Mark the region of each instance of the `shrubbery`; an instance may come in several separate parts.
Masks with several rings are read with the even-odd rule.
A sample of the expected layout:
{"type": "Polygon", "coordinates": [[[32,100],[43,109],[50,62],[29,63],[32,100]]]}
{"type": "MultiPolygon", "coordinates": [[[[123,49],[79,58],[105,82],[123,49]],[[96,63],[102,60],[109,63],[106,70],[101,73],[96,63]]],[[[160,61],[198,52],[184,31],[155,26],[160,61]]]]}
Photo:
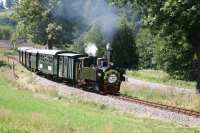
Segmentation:
{"type": "Polygon", "coordinates": [[[137,69],[138,67],[138,56],[136,44],[135,42],[133,25],[129,24],[125,17],[121,21],[118,31],[115,34],[113,38],[112,46],[113,50],[113,61],[117,67],[129,69],[137,69]]]}
{"type": "Polygon", "coordinates": [[[11,38],[12,32],[13,31],[12,28],[13,27],[1,25],[0,28],[0,39],[5,40],[9,40],[11,38]]]}

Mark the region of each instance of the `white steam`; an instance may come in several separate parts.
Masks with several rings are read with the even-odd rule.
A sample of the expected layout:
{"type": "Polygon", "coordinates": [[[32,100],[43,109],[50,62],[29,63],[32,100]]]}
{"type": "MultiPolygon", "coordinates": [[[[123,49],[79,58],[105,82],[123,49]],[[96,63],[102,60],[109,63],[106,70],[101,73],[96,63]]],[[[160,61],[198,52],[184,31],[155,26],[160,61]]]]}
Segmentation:
{"type": "MultiPolygon", "coordinates": [[[[98,24],[100,26],[101,30],[101,31],[106,37],[111,38],[117,29],[117,21],[118,17],[116,9],[108,4],[107,0],[59,0],[59,3],[54,15],[58,17],[62,17],[69,20],[77,20],[77,19],[83,23],[84,23],[90,26],[94,24],[98,24]]],[[[83,27],[85,27],[84,24],[83,27]]]]}
{"type": "Polygon", "coordinates": [[[85,47],[85,52],[90,56],[96,56],[97,50],[98,50],[97,46],[93,43],[90,42],[90,43],[85,44],[86,48],[85,47]]]}
{"type": "Polygon", "coordinates": [[[100,28],[101,31],[104,36],[108,41],[112,41],[114,35],[118,29],[118,25],[117,21],[118,21],[120,17],[120,13],[129,15],[128,16],[129,20],[133,20],[136,24],[136,35],[138,31],[139,31],[141,23],[141,18],[139,17],[135,17],[139,15],[137,15],[132,12],[134,10],[132,6],[133,6],[130,2],[126,4],[126,6],[119,8],[117,7],[113,4],[108,2],[108,0],[58,0],[58,4],[54,11],[53,12],[53,17],[54,15],[55,19],[69,21],[73,22],[74,24],[79,23],[81,23],[77,26],[73,27],[75,33],[80,32],[87,30],[87,26],[92,26],[97,24],[100,28]],[[80,29],[77,32],[76,29],[80,29]]]}

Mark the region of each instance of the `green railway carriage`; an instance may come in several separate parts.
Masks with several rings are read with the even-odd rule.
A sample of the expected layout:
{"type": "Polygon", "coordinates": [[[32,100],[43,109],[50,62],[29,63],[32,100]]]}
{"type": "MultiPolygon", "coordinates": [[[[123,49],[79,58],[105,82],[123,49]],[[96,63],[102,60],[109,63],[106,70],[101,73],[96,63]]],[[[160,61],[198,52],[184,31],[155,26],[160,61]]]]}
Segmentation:
{"type": "Polygon", "coordinates": [[[18,47],[19,56],[19,60],[21,64],[25,66],[27,61],[28,61],[26,57],[27,57],[26,50],[31,49],[30,47],[20,47],[19,49],[18,47]]]}
{"type": "Polygon", "coordinates": [[[25,51],[25,66],[26,68],[30,68],[30,53],[26,51],[30,50],[29,49],[25,51]]]}
{"type": "Polygon", "coordinates": [[[59,59],[57,60],[59,60],[58,65],[59,63],[58,70],[58,77],[69,81],[76,82],[79,78],[79,74],[78,76],[80,69],[80,62],[78,58],[85,56],[86,55],[83,55],[75,53],[69,52],[70,53],[66,53],[58,54],[59,59]]]}
{"type": "Polygon", "coordinates": [[[38,53],[38,59],[37,57],[38,63],[38,67],[37,65],[38,71],[39,71],[46,74],[56,76],[54,77],[58,77],[58,54],[65,53],[66,53],[66,51],[58,50],[39,50],[38,53]]]}
{"type": "Polygon", "coordinates": [[[27,66],[26,64],[27,68],[28,68],[32,70],[33,71],[37,71],[38,67],[38,55],[39,49],[29,49],[26,51],[28,54],[27,58],[28,56],[27,66]]]}

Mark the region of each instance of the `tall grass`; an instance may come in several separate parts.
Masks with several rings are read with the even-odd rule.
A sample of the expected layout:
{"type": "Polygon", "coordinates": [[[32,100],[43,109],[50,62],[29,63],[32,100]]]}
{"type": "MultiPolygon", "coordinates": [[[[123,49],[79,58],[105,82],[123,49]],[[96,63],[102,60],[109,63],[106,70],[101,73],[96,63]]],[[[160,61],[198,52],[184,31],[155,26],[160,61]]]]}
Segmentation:
{"type": "MultiPolygon", "coordinates": [[[[18,56],[18,54],[17,50],[14,49],[10,50],[0,49],[0,57],[4,58],[2,57],[9,56],[18,56]]],[[[0,58],[0,59],[1,59],[2,58],[0,58]]]]}
{"type": "Polygon", "coordinates": [[[200,111],[200,95],[195,94],[193,95],[182,94],[170,91],[168,91],[154,90],[139,86],[135,86],[131,84],[125,84],[125,82],[122,86],[121,91],[122,94],[128,96],[133,97],[137,97],[137,98],[146,100],[160,103],[175,106],[190,109],[198,111],[200,111]]]}
{"type": "Polygon", "coordinates": [[[190,81],[186,81],[174,79],[169,76],[170,75],[160,70],[140,70],[138,71],[128,71],[128,75],[131,77],[143,80],[157,83],[161,83],[167,85],[178,87],[191,89],[195,89],[196,85],[196,82],[190,81]]]}

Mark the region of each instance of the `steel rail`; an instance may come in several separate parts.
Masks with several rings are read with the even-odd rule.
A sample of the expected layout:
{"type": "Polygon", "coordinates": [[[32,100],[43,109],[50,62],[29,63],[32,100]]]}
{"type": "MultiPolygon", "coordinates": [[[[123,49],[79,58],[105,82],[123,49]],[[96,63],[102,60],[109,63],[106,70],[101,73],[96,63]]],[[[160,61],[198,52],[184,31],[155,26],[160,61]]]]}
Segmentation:
{"type": "Polygon", "coordinates": [[[110,95],[108,96],[116,99],[125,101],[134,103],[147,106],[160,109],[165,110],[172,112],[176,112],[177,113],[186,115],[190,116],[194,116],[195,117],[200,118],[200,112],[196,111],[183,108],[172,106],[167,105],[159,103],[149,101],[143,100],[136,98],[134,98],[130,97],[132,98],[125,96],[116,96],[110,95]]]}

